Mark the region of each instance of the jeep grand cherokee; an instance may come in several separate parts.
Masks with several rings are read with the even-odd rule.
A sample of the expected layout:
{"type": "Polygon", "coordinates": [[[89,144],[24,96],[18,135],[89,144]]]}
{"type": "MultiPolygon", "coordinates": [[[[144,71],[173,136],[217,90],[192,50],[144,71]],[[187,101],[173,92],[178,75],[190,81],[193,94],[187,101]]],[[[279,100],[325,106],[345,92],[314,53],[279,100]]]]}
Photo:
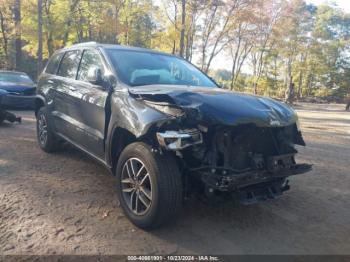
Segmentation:
{"type": "Polygon", "coordinates": [[[297,164],[295,160],[296,150],[295,145],[305,145],[300,130],[296,113],[289,107],[272,99],[232,92],[218,87],[216,83],[190,63],[176,56],[144,49],[94,43],[84,43],[60,50],[53,55],[39,80],[36,101],[37,135],[39,145],[45,152],[55,152],[63,141],[67,141],[102,163],[116,176],[119,200],[126,215],[134,224],[142,228],[153,228],[173,219],[182,207],[184,196],[194,192],[211,197],[229,198],[245,204],[249,204],[277,197],[289,188],[287,177],[308,172],[312,167],[307,164],[297,164]]]}

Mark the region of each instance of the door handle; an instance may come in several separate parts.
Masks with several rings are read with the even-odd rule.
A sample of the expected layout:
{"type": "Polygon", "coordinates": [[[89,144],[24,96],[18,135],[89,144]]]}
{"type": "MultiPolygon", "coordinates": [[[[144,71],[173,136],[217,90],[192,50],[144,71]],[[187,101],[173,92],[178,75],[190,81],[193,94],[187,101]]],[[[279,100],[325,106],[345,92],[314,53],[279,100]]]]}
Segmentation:
{"type": "Polygon", "coordinates": [[[74,87],[71,87],[70,85],[69,90],[74,91],[78,90],[74,87]]]}

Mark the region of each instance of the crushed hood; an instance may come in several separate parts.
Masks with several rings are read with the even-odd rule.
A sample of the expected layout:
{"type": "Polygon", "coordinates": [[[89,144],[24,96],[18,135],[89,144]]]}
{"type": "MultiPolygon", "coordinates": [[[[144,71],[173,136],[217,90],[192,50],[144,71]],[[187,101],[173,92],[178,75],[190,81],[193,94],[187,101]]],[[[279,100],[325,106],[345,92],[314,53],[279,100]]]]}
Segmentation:
{"type": "Polygon", "coordinates": [[[153,86],[144,86],[134,87],[129,89],[130,94],[137,99],[146,101],[152,103],[175,106],[182,109],[186,114],[189,119],[193,118],[195,120],[209,125],[214,124],[234,125],[245,124],[253,124],[264,127],[279,126],[285,126],[293,124],[297,121],[297,116],[293,109],[282,103],[269,98],[233,92],[219,88],[205,88],[188,86],[151,85],[153,86]]]}

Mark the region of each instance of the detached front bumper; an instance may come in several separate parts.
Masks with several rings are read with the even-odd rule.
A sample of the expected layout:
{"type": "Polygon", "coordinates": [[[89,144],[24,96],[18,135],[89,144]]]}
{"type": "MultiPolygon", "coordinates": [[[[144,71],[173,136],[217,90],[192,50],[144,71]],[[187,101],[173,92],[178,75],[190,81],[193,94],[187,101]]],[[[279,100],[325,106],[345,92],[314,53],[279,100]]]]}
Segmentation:
{"type": "Polygon", "coordinates": [[[36,95],[18,95],[8,94],[4,96],[3,96],[1,101],[1,105],[3,108],[14,109],[34,109],[36,95]]]}

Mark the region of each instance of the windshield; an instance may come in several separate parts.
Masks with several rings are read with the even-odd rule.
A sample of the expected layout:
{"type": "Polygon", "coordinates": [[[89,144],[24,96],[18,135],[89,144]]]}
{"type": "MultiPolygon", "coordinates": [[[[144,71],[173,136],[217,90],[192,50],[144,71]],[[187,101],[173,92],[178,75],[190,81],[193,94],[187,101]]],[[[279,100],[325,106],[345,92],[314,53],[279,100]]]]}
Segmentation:
{"type": "Polygon", "coordinates": [[[194,66],[184,60],[173,56],[153,53],[149,52],[135,51],[126,50],[108,49],[107,52],[108,53],[121,81],[131,86],[156,85],[154,84],[175,85],[198,86],[207,87],[217,87],[215,83],[194,66]]]}
{"type": "Polygon", "coordinates": [[[29,77],[29,76],[25,74],[6,72],[0,72],[0,82],[7,82],[25,84],[33,84],[33,82],[29,77]]]}

